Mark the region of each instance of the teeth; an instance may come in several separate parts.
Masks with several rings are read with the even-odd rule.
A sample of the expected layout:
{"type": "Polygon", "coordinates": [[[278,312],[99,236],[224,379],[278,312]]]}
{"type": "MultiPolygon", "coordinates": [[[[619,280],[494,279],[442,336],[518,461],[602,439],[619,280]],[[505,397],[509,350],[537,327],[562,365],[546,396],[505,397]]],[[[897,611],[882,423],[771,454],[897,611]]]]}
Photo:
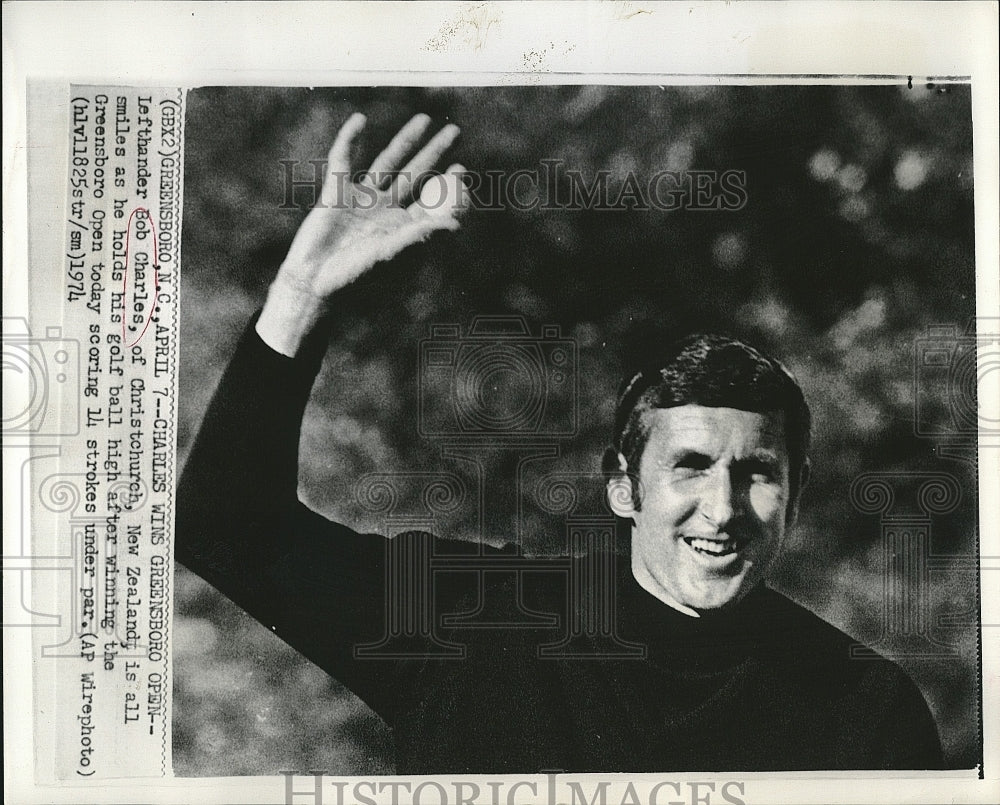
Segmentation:
{"type": "Polygon", "coordinates": [[[691,538],[686,540],[690,546],[702,552],[718,556],[730,553],[736,550],[737,540],[733,539],[722,541],[717,541],[695,538],[691,538]]]}

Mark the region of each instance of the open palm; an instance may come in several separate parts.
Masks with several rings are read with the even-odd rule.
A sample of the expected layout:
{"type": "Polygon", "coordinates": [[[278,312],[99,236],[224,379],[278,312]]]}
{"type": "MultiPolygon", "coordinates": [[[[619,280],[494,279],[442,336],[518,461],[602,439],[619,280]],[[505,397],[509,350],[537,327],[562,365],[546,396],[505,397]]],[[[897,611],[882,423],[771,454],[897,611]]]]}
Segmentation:
{"type": "Polygon", "coordinates": [[[329,153],[327,174],[320,200],[304,219],[272,286],[256,328],[262,339],[279,353],[294,357],[304,339],[323,317],[327,299],[378,263],[395,257],[398,253],[440,229],[455,230],[465,201],[462,165],[451,165],[443,175],[427,177],[458,135],[458,126],[446,125],[419,150],[415,148],[430,124],[430,118],[422,114],[413,117],[396,135],[356,183],[350,165],[351,146],[366,123],[365,115],[353,114],[341,128],[329,153]]]}
{"type": "Polygon", "coordinates": [[[406,124],[377,158],[359,183],[351,182],[350,148],[365,123],[364,115],[354,114],[342,127],[329,153],[327,178],[319,203],[309,213],[296,235],[282,269],[286,279],[295,279],[295,284],[322,298],[345,286],[378,262],[390,259],[408,246],[423,239],[436,229],[458,229],[457,215],[461,204],[461,166],[453,164],[443,176],[425,184],[421,196],[414,201],[413,193],[458,135],[458,127],[447,125],[407,162],[403,163],[431,122],[427,115],[417,115],[406,124]]]}

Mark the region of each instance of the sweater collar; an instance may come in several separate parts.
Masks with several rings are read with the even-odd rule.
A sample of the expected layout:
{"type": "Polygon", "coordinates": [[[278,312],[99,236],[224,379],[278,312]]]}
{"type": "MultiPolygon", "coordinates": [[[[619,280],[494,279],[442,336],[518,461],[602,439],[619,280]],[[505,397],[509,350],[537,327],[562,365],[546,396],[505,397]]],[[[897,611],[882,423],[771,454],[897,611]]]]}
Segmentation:
{"type": "Polygon", "coordinates": [[[672,663],[717,665],[726,666],[738,664],[754,653],[766,648],[782,631],[783,610],[779,596],[762,584],[750,592],[737,604],[720,611],[703,613],[698,617],[687,615],[662,602],[639,585],[627,564],[619,575],[618,614],[622,635],[625,639],[647,645],[651,659],[672,663]]]}

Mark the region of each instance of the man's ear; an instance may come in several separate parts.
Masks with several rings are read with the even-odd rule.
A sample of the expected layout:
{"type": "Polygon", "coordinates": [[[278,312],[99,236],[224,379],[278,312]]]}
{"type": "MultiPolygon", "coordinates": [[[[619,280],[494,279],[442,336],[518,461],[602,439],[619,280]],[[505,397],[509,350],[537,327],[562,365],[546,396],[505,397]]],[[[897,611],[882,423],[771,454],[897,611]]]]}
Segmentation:
{"type": "Polygon", "coordinates": [[[806,457],[799,472],[799,482],[797,488],[795,498],[789,502],[786,517],[786,528],[791,528],[795,523],[797,519],[799,510],[799,504],[802,492],[809,480],[811,475],[811,462],[806,457]]]}
{"type": "Polygon", "coordinates": [[[612,470],[606,486],[606,493],[610,508],[616,516],[626,519],[633,519],[636,509],[634,503],[634,491],[632,479],[627,473],[628,469],[627,462],[622,453],[617,453],[617,472],[612,470]]]}

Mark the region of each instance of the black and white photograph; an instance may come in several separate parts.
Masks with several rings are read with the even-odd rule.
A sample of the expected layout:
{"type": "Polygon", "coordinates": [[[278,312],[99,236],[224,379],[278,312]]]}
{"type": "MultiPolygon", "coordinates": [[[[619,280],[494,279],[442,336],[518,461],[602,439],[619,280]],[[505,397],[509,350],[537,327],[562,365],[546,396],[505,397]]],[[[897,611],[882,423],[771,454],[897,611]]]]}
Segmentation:
{"type": "Polygon", "coordinates": [[[969,83],[899,78],[883,80],[307,88],[205,87],[188,92],[186,108],[174,640],[173,760],[178,776],[273,775],[312,768],[332,775],[934,770],[977,770],[982,756],[977,507],[977,362],[997,353],[990,321],[976,319],[972,107],[969,83]]]}
{"type": "Polygon", "coordinates": [[[4,4],[3,528],[5,801],[43,805],[212,802],[308,805],[815,805],[842,803],[982,805],[999,801],[1000,517],[1000,169],[998,0],[758,3],[616,0],[117,3],[20,0],[4,4]]]}

